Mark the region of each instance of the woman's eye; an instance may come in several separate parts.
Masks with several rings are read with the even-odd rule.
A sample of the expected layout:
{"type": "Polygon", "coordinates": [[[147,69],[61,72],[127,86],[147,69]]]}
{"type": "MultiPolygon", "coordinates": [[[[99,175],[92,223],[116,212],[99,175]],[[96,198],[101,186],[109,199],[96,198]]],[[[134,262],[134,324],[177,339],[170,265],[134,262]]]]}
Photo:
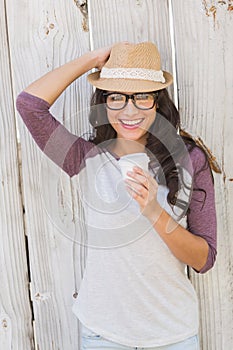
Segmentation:
{"type": "Polygon", "coordinates": [[[121,95],[111,95],[110,97],[111,101],[123,101],[123,96],[121,95]]]}
{"type": "Polygon", "coordinates": [[[141,94],[136,96],[137,100],[143,100],[143,101],[151,99],[151,95],[147,94],[141,94]]]}

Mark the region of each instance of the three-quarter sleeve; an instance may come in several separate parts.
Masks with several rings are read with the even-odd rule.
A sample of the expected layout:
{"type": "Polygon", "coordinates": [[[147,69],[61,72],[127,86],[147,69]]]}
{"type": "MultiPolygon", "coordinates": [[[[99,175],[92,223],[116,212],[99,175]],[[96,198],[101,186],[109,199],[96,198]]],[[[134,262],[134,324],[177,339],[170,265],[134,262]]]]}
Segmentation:
{"type": "Polygon", "coordinates": [[[215,200],[214,187],[212,173],[205,155],[201,149],[196,146],[190,153],[191,160],[193,168],[193,190],[189,208],[189,213],[187,214],[188,228],[190,232],[203,238],[207,241],[209,247],[208,256],[205,266],[201,270],[196,272],[204,273],[211,269],[215,261],[217,252],[216,248],[217,242],[217,226],[216,217],[215,200]]]}
{"type": "Polygon", "coordinates": [[[44,153],[70,176],[77,174],[81,169],[85,156],[94,146],[93,144],[71,133],[57,120],[53,116],[49,111],[50,105],[47,101],[23,91],[17,96],[16,105],[17,109],[30,133],[37,144],[44,153]]]}

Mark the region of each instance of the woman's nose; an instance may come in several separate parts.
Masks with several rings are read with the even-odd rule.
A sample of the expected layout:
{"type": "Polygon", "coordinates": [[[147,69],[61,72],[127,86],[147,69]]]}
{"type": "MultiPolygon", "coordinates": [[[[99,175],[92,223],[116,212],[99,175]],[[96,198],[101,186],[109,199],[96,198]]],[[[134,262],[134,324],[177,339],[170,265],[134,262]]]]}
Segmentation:
{"type": "Polygon", "coordinates": [[[134,104],[132,99],[130,98],[129,97],[128,102],[125,108],[124,107],[124,111],[128,114],[126,115],[134,115],[138,113],[138,109],[134,104]]]}

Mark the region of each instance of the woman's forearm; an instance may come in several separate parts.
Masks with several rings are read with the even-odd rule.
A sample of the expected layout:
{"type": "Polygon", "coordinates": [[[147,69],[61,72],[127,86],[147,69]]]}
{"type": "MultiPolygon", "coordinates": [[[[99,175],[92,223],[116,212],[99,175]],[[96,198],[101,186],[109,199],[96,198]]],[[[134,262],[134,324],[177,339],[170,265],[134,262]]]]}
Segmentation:
{"type": "Polygon", "coordinates": [[[67,63],[61,66],[46,74],[28,86],[25,91],[33,95],[41,98],[46,101],[51,105],[68,86],[76,79],[91,69],[97,66],[98,58],[94,51],[86,53],[82,56],[67,63]]]}
{"type": "Polygon", "coordinates": [[[152,224],[155,230],[160,236],[177,259],[199,271],[204,267],[208,259],[209,247],[207,241],[203,238],[190,232],[176,222],[160,205],[156,198],[157,194],[158,185],[156,181],[149,173],[145,173],[140,167],[134,166],[133,171],[126,174],[134,180],[134,181],[127,179],[125,180],[129,194],[138,202],[141,212],[152,224]]]}
{"type": "Polygon", "coordinates": [[[152,218],[153,226],[156,231],[160,236],[169,248],[173,254],[178,259],[184,263],[199,271],[203,268],[206,263],[208,255],[209,248],[208,244],[205,239],[199,236],[193,234],[177,223],[165,210],[161,208],[158,218],[152,218]]]}
{"type": "Polygon", "coordinates": [[[96,50],[87,52],[86,54],[63,65],[46,74],[28,86],[24,91],[25,91],[46,101],[51,105],[68,86],[76,79],[93,68],[97,68],[101,70],[102,66],[104,65],[110,54],[111,50],[111,46],[107,46],[96,50]]]}

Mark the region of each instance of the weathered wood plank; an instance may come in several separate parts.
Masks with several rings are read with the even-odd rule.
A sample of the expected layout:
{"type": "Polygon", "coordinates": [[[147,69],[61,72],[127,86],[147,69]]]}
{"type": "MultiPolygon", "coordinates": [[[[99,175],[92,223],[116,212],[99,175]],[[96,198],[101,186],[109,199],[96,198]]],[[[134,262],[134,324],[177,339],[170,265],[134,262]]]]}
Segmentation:
{"type": "Polygon", "coordinates": [[[7,24],[5,20],[6,10],[4,1],[0,1],[0,11],[1,15],[0,30],[0,69],[1,73],[0,86],[0,98],[1,102],[0,117],[0,128],[1,132],[0,145],[1,152],[0,163],[0,267],[0,348],[6,350],[15,349],[19,350],[23,349],[28,350],[34,349],[33,341],[32,316],[29,299],[28,289],[29,281],[26,253],[23,212],[22,201],[20,190],[19,165],[14,109],[12,93],[11,64],[10,60],[8,42],[7,24]]]}
{"type": "Polygon", "coordinates": [[[216,202],[218,217],[218,252],[217,263],[213,270],[202,276],[192,273],[192,280],[195,285],[199,295],[201,314],[201,328],[202,348],[206,350],[231,349],[233,342],[233,308],[232,301],[233,289],[232,285],[233,245],[232,237],[233,219],[231,212],[233,201],[232,163],[233,165],[232,142],[233,79],[233,70],[232,66],[233,48],[232,36],[233,28],[233,15],[230,1],[177,1],[172,1],[173,6],[177,70],[179,97],[179,106],[185,129],[194,135],[202,138],[216,157],[223,171],[222,175],[215,175],[216,195],[216,202]]]}
{"type": "MultiPolygon", "coordinates": [[[[39,350],[56,349],[78,349],[78,323],[71,310],[75,285],[79,285],[80,271],[74,271],[74,266],[79,270],[80,246],[74,243],[75,228],[76,224],[72,208],[72,196],[69,178],[64,174],[49,160],[44,157],[34,143],[23,125],[19,122],[22,151],[22,170],[24,187],[26,228],[28,237],[30,258],[31,282],[31,296],[33,304],[35,318],[36,344],[39,350]]],[[[14,84],[14,97],[32,81],[53,68],[62,64],[76,57],[89,50],[89,33],[84,31],[82,23],[83,16],[73,1],[66,2],[65,7],[63,1],[51,1],[43,2],[34,0],[30,2],[22,0],[16,3],[8,1],[8,17],[14,84]]],[[[53,114],[73,132],[79,135],[89,129],[87,114],[87,110],[91,89],[84,76],[70,86],[61,96],[52,108],[53,114]]]]}

